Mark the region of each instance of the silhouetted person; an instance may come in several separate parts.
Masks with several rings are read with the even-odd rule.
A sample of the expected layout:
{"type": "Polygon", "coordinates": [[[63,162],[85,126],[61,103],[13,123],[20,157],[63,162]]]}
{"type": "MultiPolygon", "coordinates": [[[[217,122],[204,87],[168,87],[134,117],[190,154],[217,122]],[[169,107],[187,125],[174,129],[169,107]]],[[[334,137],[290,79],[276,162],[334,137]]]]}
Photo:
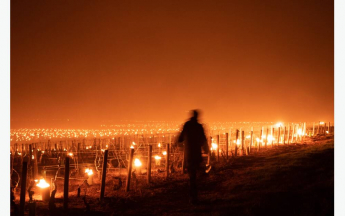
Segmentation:
{"type": "Polygon", "coordinates": [[[190,200],[192,204],[197,204],[197,172],[200,168],[200,165],[202,161],[202,155],[201,148],[203,148],[206,154],[208,151],[208,146],[206,137],[202,125],[198,121],[198,110],[192,110],[192,116],[189,121],[184,124],[183,129],[179,137],[178,142],[184,142],[185,162],[186,168],[187,168],[190,180],[190,200]]]}

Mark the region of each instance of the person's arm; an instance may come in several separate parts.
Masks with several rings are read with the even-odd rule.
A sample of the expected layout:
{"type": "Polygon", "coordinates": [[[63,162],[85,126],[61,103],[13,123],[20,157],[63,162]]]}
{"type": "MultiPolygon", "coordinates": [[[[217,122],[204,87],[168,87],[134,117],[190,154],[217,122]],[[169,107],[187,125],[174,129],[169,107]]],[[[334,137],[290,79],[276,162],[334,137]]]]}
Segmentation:
{"type": "Polygon", "coordinates": [[[206,136],[203,128],[201,124],[201,128],[202,134],[201,132],[202,136],[201,134],[202,142],[201,142],[202,144],[202,148],[207,155],[209,152],[209,148],[206,136]]]}

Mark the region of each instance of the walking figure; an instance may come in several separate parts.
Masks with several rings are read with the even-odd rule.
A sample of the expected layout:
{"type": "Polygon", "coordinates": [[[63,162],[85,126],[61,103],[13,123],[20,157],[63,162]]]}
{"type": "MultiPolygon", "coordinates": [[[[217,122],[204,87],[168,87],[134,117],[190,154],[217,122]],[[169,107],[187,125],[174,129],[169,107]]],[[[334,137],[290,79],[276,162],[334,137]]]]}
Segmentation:
{"type": "Polygon", "coordinates": [[[190,203],[195,204],[198,202],[197,195],[198,194],[197,189],[197,172],[200,168],[200,165],[202,161],[202,153],[201,148],[203,148],[204,152],[208,154],[209,152],[207,141],[203,127],[198,121],[198,112],[196,109],[191,111],[192,116],[189,121],[184,124],[183,129],[179,137],[178,142],[184,142],[185,162],[186,167],[188,171],[190,187],[190,203]]]}

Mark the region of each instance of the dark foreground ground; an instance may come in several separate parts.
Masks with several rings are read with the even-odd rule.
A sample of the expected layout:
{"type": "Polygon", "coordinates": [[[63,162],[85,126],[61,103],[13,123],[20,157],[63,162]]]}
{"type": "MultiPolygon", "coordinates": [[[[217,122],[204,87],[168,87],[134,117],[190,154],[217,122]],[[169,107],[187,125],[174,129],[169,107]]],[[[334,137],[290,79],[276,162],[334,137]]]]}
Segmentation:
{"type": "MultiPolygon", "coordinates": [[[[65,213],[62,209],[62,199],[57,199],[57,206],[56,215],[334,215],[334,142],[331,136],[308,140],[303,144],[284,146],[262,151],[253,155],[232,159],[215,164],[208,176],[201,179],[199,184],[200,190],[199,194],[200,204],[195,206],[189,204],[187,179],[187,175],[175,174],[168,181],[157,177],[153,179],[153,184],[149,187],[143,183],[129,193],[107,189],[105,200],[101,202],[97,199],[99,191],[90,189],[86,198],[91,210],[87,211],[81,198],[77,198],[74,193],[70,199],[70,211],[65,213]]],[[[37,215],[49,215],[47,204],[37,203],[37,215]]]]}

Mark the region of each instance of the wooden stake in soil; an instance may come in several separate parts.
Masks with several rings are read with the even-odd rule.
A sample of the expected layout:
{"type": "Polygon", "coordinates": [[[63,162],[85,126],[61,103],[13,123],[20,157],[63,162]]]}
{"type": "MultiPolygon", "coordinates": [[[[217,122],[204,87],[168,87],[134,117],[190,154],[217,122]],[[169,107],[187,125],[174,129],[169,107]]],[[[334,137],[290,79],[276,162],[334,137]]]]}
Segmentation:
{"type": "Polygon", "coordinates": [[[272,130],[272,136],[271,134],[272,138],[272,142],[271,143],[273,149],[274,141],[274,127],[271,126],[272,130]]]}
{"type": "Polygon", "coordinates": [[[286,126],[284,126],[284,132],[283,141],[283,145],[285,145],[286,133],[286,126]]]}
{"type": "MultiPolygon", "coordinates": [[[[102,175],[101,188],[100,195],[100,199],[101,201],[104,197],[105,187],[106,178],[107,166],[108,154],[108,150],[105,150],[103,160],[102,175]]],[[[78,145],[79,147],[79,142],[78,145]]]]}
{"type": "Polygon", "coordinates": [[[147,172],[147,183],[150,184],[151,180],[151,168],[152,152],[152,145],[149,145],[148,148],[148,157],[147,172]]]}
{"type": "Polygon", "coordinates": [[[281,127],[279,125],[278,134],[277,140],[277,144],[279,147],[280,137],[281,127]]]}
{"type": "Polygon", "coordinates": [[[228,154],[229,140],[229,133],[226,133],[226,139],[225,137],[226,145],[226,160],[228,160],[228,154]]]}
{"type": "Polygon", "coordinates": [[[219,162],[220,147],[220,136],[218,133],[217,138],[217,162],[219,162]]]}
{"type": "Polygon", "coordinates": [[[244,129],[242,132],[242,148],[241,146],[242,150],[242,155],[244,155],[245,148],[244,145],[244,139],[245,141],[244,133],[244,129]]]}
{"type": "Polygon", "coordinates": [[[33,168],[34,172],[33,172],[34,174],[34,179],[37,179],[38,177],[38,170],[37,155],[37,148],[34,148],[33,151],[34,159],[33,163],[34,167],[33,165],[34,170],[33,168]]]}
{"type": "Polygon", "coordinates": [[[251,127],[251,135],[250,140],[249,153],[250,153],[253,143],[253,127],[251,127]]]}
{"type": "Polygon", "coordinates": [[[238,149],[238,143],[239,131],[237,128],[236,133],[236,138],[235,143],[236,141],[235,146],[235,154],[234,154],[236,158],[238,149]]]}
{"type": "Polygon", "coordinates": [[[169,167],[170,152],[170,147],[169,149],[170,145],[171,144],[166,144],[166,154],[167,152],[166,157],[166,179],[168,179],[169,175],[169,169],[170,165],[169,167]]]}
{"type": "Polygon", "coordinates": [[[65,160],[65,168],[64,185],[64,194],[63,207],[66,211],[68,208],[68,196],[69,180],[69,157],[66,157],[65,160]]]}
{"type": "Polygon", "coordinates": [[[267,148],[268,138],[269,129],[267,125],[267,129],[265,143],[265,148],[267,148]]]}
{"type": "Polygon", "coordinates": [[[131,175],[132,169],[133,159],[134,149],[131,148],[130,151],[130,155],[128,165],[128,173],[126,183],[126,191],[127,193],[130,189],[130,185],[131,175]]]}
{"type": "Polygon", "coordinates": [[[20,205],[19,216],[24,216],[25,199],[26,191],[27,172],[27,163],[28,162],[24,161],[22,167],[22,171],[21,186],[20,201],[20,205]]]}

